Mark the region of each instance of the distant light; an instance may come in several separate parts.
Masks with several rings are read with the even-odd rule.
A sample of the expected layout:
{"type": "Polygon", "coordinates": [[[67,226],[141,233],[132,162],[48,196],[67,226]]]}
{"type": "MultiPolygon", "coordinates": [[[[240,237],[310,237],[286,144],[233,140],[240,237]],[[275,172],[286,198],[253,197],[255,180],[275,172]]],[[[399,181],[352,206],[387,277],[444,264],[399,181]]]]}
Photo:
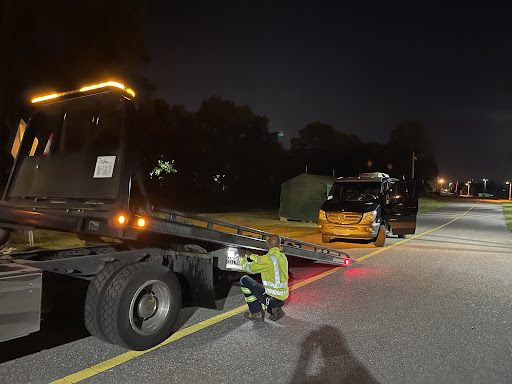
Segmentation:
{"type": "Polygon", "coordinates": [[[280,131],[278,134],[279,137],[284,137],[284,132],[280,131]]]}

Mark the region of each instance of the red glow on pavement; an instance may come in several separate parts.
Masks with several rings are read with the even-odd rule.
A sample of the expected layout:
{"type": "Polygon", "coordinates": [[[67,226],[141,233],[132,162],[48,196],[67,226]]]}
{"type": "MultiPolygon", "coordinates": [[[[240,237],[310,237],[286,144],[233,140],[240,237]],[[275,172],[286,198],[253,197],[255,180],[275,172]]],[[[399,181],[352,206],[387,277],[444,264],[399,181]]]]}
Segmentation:
{"type": "Polygon", "coordinates": [[[364,275],[368,273],[368,271],[362,268],[351,268],[344,271],[345,276],[346,275],[364,275]]]}

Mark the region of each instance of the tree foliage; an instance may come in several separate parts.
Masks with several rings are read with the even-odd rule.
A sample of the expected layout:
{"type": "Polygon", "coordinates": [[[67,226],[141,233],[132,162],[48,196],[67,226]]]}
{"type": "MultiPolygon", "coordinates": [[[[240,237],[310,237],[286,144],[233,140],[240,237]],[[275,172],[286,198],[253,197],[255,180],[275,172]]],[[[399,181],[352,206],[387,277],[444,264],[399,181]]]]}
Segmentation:
{"type": "Polygon", "coordinates": [[[172,195],[186,207],[193,208],[199,204],[210,207],[215,204],[228,205],[235,205],[245,201],[261,205],[278,199],[280,184],[286,176],[282,166],[287,159],[287,154],[277,140],[277,133],[268,131],[268,119],[264,116],[255,115],[248,106],[238,106],[232,101],[213,96],[202,102],[197,112],[189,112],[184,106],[178,105],[170,107],[162,100],[156,100],[154,111],[159,123],[150,125],[157,128],[158,132],[153,132],[159,139],[147,149],[146,170],[154,166],[155,162],[159,161],[158,156],[173,161],[176,173],[168,174],[157,180],[149,180],[151,192],[162,200],[167,196],[172,195]]]}
{"type": "Polygon", "coordinates": [[[308,166],[308,172],[329,175],[335,168],[337,175],[353,175],[359,172],[363,155],[361,152],[362,142],[356,135],[347,135],[335,129],[332,125],[320,122],[315,122],[309,124],[304,128],[299,131],[299,137],[291,139],[291,150],[292,156],[301,167],[302,171],[308,166]]]}
{"type": "Polygon", "coordinates": [[[414,152],[416,158],[415,165],[415,178],[421,180],[429,180],[439,175],[434,153],[435,148],[428,129],[421,122],[414,120],[407,120],[400,123],[397,127],[392,130],[389,141],[387,145],[387,151],[390,157],[390,164],[392,164],[392,173],[398,176],[403,175],[407,177],[411,177],[412,171],[412,156],[414,152]]]}

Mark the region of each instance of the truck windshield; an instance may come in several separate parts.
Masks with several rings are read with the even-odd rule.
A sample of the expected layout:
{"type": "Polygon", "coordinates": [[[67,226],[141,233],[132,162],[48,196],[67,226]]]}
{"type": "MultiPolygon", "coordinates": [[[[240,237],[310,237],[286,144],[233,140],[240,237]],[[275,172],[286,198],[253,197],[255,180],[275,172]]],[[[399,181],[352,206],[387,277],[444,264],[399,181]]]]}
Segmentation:
{"type": "Polygon", "coordinates": [[[98,95],[63,101],[40,106],[31,119],[17,160],[16,169],[7,197],[11,198],[34,199],[42,200],[49,199],[68,199],[107,203],[118,198],[119,191],[121,145],[124,102],[116,93],[105,93],[98,95]]]}
{"type": "Polygon", "coordinates": [[[353,182],[335,182],[328,196],[334,200],[341,201],[368,201],[377,200],[381,192],[381,183],[372,181],[368,182],[361,181],[353,182]]]}

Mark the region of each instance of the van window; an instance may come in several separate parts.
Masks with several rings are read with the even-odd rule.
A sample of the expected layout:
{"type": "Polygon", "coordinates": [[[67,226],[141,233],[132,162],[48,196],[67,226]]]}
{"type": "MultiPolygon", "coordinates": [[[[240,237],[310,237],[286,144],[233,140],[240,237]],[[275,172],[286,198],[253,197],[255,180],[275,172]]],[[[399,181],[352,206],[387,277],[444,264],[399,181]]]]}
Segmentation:
{"type": "Polygon", "coordinates": [[[372,181],[370,182],[350,182],[335,182],[329,194],[334,200],[341,201],[368,201],[377,200],[381,192],[381,183],[372,181]]]}

